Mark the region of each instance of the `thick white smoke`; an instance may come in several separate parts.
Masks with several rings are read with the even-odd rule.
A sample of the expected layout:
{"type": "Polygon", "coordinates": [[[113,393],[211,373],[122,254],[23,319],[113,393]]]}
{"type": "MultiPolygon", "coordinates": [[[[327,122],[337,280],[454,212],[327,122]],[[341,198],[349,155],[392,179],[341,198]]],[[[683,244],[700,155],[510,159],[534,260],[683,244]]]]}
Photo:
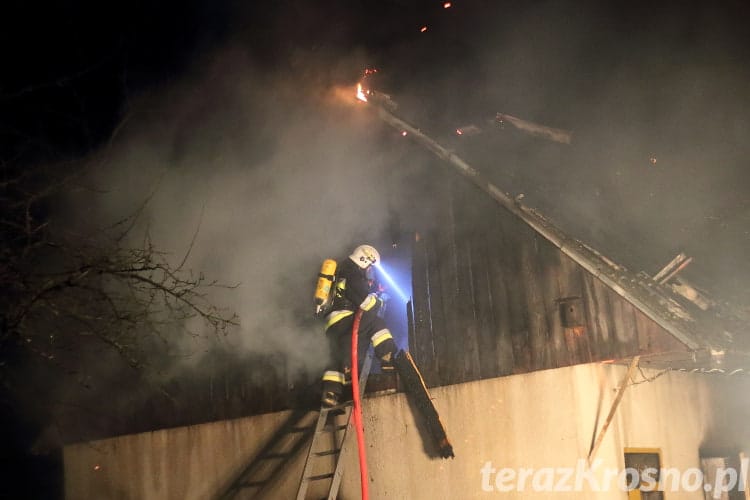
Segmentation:
{"type": "Polygon", "coordinates": [[[170,253],[174,262],[179,263],[195,238],[186,266],[227,284],[237,284],[236,289],[214,290],[213,301],[238,313],[240,328],[224,339],[183,337],[173,350],[193,364],[216,341],[241,352],[282,354],[293,368],[308,370],[320,368],[328,355],[321,324],[310,322],[312,287],[321,261],[326,257],[342,258],[356,245],[379,237],[387,222],[389,196],[387,176],[395,157],[382,148],[371,128],[378,123],[347,100],[342,99],[342,92],[287,74],[277,78],[257,74],[241,50],[227,50],[181,83],[140,98],[103,163],[87,182],[105,194],[71,200],[77,210],[93,214],[98,224],[105,223],[134,212],[148,199],[129,244],[138,245],[147,231],[156,248],[170,253]]]}

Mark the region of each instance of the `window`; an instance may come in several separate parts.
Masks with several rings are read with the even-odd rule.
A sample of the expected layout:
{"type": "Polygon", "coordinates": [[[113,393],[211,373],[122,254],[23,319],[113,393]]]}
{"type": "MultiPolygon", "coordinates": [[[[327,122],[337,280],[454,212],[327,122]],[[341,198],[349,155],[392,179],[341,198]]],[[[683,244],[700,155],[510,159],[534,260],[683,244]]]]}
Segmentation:
{"type": "Polygon", "coordinates": [[[626,470],[632,469],[637,472],[629,472],[626,476],[628,486],[636,486],[628,491],[628,500],[664,500],[664,495],[663,491],[659,491],[659,487],[661,464],[660,449],[650,448],[625,448],[624,452],[625,464],[626,470]]]}

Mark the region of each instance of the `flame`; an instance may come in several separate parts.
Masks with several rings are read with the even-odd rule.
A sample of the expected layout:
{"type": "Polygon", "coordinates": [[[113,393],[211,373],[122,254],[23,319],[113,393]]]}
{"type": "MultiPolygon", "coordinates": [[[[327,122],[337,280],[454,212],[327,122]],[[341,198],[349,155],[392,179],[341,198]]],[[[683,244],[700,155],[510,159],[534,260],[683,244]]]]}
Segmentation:
{"type": "Polygon", "coordinates": [[[428,28],[427,27],[426,25],[420,28],[420,32],[424,33],[425,32],[426,32],[428,28]]]}
{"type": "Polygon", "coordinates": [[[448,1],[447,1],[443,3],[443,8],[446,9],[450,8],[452,5],[452,3],[448,1]]]}
{"type": "Polygon", "coordinates": [[[357,90],[356,95],[357,99],[358,99],[363,102],[367,102],[368,100],[366,95],[362,88],[362,84],[358,82],[357,86],[357,90]]]}

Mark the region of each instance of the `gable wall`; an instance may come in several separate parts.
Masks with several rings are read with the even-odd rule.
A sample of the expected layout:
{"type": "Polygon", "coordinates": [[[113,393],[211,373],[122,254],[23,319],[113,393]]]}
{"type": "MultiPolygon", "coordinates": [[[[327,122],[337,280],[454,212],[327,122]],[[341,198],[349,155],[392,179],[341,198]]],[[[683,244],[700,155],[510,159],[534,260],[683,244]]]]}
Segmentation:
{"type": "Polygon", "coordinates": [[[430,387],[602,360],[623,358],[634,355],[686,350],[684,345],[521,221],[469,184],[460,182],[447,184],[443,192],[435,194],[442,198],[430,228],[416,234],[413,246],[413,300],[410,312],[410,348],[430,387]],[[578,308],[581,321],[578,327],[565,327],[562,310],[566,307],[578,308]]]}

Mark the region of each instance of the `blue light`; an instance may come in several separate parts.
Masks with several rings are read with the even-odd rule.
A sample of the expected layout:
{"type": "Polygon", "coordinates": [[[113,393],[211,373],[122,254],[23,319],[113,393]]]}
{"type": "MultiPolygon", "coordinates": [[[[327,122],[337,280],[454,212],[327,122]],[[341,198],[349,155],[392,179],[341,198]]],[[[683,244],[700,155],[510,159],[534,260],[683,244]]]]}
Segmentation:
{"type": "Polygon", "coordinates": [[[394,291],[397,293],[404,303],[408,303],[409,299],[405,293],[401,289],[380,263],[375,265],[381,274],[386,280],[394,291]]]}

